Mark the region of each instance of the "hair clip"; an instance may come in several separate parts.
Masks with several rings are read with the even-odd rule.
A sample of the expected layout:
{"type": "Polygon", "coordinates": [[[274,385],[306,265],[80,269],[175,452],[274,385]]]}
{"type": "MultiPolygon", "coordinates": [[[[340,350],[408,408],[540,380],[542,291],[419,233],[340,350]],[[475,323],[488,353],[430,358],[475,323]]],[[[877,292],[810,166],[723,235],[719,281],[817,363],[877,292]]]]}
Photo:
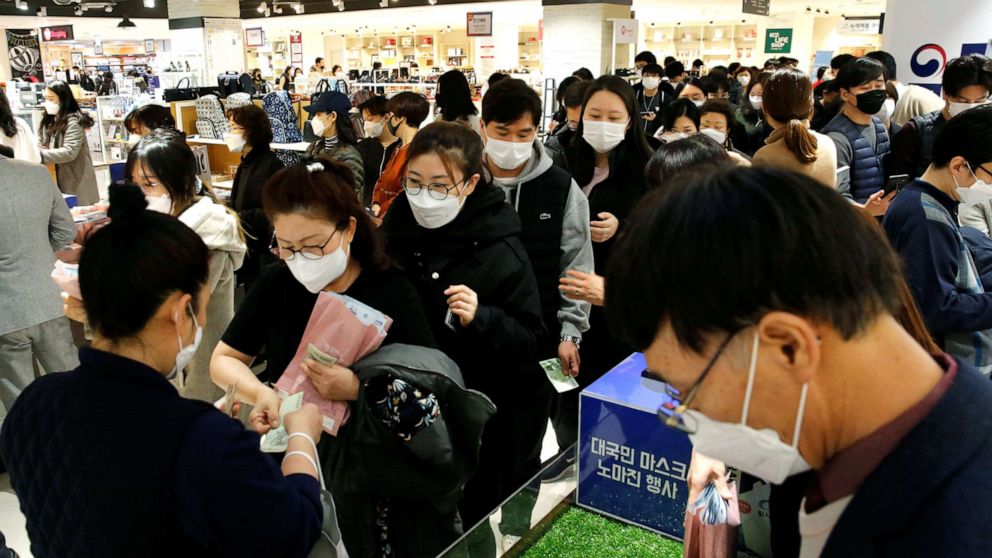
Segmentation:
{"type": "Polygon", "coordinates": [[[306,165],[306,169],[311,173],[316,172],[322,172],[326,170],[322,162],[311,162],[306,165]]]}

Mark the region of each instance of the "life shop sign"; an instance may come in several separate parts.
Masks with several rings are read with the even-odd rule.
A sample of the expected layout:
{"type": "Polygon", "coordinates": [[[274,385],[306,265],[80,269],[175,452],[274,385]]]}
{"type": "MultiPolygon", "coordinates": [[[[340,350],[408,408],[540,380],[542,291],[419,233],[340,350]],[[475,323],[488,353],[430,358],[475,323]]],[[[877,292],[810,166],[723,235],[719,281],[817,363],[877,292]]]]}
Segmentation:
{"type": "Polygon", "coordinates": [[[41,28],[41,34],[42,40],[46,42],[55,41],[69,41],[74,40],[73,25],[64,25],[62,26],[53,26],[41,28]]]}

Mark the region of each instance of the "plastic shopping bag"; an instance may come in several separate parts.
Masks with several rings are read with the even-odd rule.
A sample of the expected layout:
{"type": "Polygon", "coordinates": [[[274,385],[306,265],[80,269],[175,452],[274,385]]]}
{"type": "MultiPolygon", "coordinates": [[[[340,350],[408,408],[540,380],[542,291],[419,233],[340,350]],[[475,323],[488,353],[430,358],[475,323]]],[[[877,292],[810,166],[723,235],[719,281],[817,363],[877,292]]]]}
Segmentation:
{"type": "Polygon", "coordinates": [[[307,358],[310,345],[318,351],[330,356],[342,366],[348,367],[381,347],[393,320],[381,312],[347,296],[323,291],[318,297],[299,347],[293,359],[274,386],[285,395],[303,392],[303,401],[317,405],[324,417],[323,428],[325,432],[336,436],[340,426],[348,421],[349,411],[348,403],[341,401],[328,401],[321,396],[300,367],[301,363],[307,358]]]}
{"type": "Polygon", "coordinates": [[[720,496],[715,483],[711,482],[700,494],[696,501],[686,510],[683,558],[733,558],[736,554],[737,536],[740,525],[740,517],[737,498],[737,489],[735,483],[728,483],[733,497],[729,500],[725,500],[720,496]]]}

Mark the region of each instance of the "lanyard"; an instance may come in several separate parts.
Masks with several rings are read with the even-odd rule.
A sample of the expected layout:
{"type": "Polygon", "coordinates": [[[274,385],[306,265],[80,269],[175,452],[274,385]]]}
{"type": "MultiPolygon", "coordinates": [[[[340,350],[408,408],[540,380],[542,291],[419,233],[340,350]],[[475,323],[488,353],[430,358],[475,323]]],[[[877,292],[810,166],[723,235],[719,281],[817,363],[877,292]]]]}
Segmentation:
{"type": "Polygon", "coordinates": [[[642,105],[644,109],[644,112],[649,112],[654,105],[656,100],[661,93],[659,90],[654,96],[650,98],[650,101],[647,101],[647,97],[642,90],[641,95],[642,101],[642,105]]]}

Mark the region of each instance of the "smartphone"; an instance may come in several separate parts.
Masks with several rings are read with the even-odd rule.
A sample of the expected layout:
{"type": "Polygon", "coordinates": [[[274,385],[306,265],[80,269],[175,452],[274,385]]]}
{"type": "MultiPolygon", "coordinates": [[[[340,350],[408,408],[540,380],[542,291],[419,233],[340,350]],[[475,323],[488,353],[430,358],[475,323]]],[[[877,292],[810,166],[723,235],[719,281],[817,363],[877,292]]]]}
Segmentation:
{"type": "Polygon", "coordinates": [[[652,111],[643,111],[640,114],[641,116],[645,116],[650,115],[655,113],[652,111]]]}
{"type": "Polygon", "coordinates": [[[884,194],[886,196],[890,195],[894,191],[900,191],[906,184],[910,182],[909,174],[900,174],[898,175],[894,175],[889,178],[883,188],[884,194]]]}
{"type": "Polygon", "coordinates": [[[444,321],[445,326],[451,330],[456,333],[457,329],[458,320],[456,316],[448,308],[444,321]]]}

